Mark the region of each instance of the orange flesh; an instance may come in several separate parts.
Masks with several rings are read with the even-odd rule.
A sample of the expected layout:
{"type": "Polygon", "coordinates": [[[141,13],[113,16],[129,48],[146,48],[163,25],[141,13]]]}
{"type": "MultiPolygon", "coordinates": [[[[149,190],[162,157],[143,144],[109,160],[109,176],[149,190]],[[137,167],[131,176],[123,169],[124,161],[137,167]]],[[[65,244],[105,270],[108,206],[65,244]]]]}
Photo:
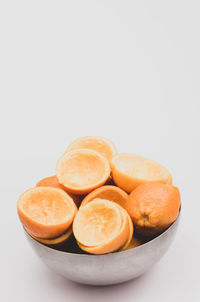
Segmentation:
{"type": "Polygon", "coordinates": [[[75,238],[82,244],[88,246],[95,246],[103,244],[108,238],[112,238],[116,236],[116,234],[120,231],[121,225],[121,215],[119,209],[110,202],[106,200],[96,198],[92,203],[89,203],[83,207],[80,208],[74,220],[73,225],[73,230],[75,238]]]}
{"type": "Polygon", "coordinates": [[[110,170],[109,165],[106,159],[96,152],[92,150],[84,149],[80,149],[78,150],[72,151],[63,155],[57,163],[56,174],[60,183],[66,187],[70,191],[84,194],[101,185],[105,183],[108,178],[110,174],[110,170]]]}
{"type": "Polygon", "coordinates": [[[77,242],[80,248],[87,252],[91,254],[103,254],[113,252],[120,249],[129,240],[131,231],[130,229],[130,225],[128,219],[128,215],[124,209],[115,203],[114,202],[114,206],[119,209],[121,216],[122,224],[121,222],[121,227],[118,233],[112,238],[106,237],[108,238],[103,244],[95,246],[88,246],[81,244],[78,240],[77,242]]]}
{"type": "Polygon", "coordinates": [[[105,138],[96,136],[85,136],[87,137],[83,137],[76,140],[70,145],[69,146],[66,151],[67,152],[74,150],[81,149],[89,149],[94,150],[99,153],[106,157],[109,162],[116,153],[117,155],[117,151],[115,145],[109,140],[105,138]]]}
{"type": "Polygon", "coordinates": [[[87,195],[83,200],[81,204],[81,206],[85,205],[93,200],[93,199],[98,198],[106,199],[111,201],[115,202],[124,208],[125,208],[128,195],[126,192],[119,188],[115,186],[107,185],[105,185],[99,188],[98,188],[87,195]]]}
{"type": "Polygon", "coordinates": [[[72,199],[63,191],[59,189],[48,187],[36,187],[26,191],[19,197],[17,206],[18,210],[18,214],[21,221],[23,225],[31,235],[41,238],[52,238],[60,235],[65,232],[72,222],[75,214],[77,210],[76,206],[72,199]]]}
{"type": "Polygon", "coordinates": [[[118,156],[115,163],[119,170],[128,175],[128,176],[132,176],[136,178],[148,180],[166,179],[167,181],[169,172],[168,174],[168,170],[155,162],[145,158],[138,156],[130,154],[121,154],[121,156],[118,156]]]}
{"type": "Polygon", "coordinates": [[[49,196],[49,193],[39,192],[34,192],[32,195],[21,204],[22,210],[32,219],[38,222],[43,223],[47,225],[56,224],[66,219],[71,212],[72,210],[69,204],[68,204],[57,194],[53,192],[51,192],[51,196],[49,196]],[[67,215],[66,217],[66,213],[70,213],[67,215]]]}
{"type": "Polygon", "coordinates": [[[134,189],[141,183],[150,182],[159,182],[172,184],[172,177],[168,170],[164,167],[153,161],[137,155],[123,153],[115,156],[111,162],[112,174],[114,180],[117,185],[121,188],[130,193],[134,189]]]}

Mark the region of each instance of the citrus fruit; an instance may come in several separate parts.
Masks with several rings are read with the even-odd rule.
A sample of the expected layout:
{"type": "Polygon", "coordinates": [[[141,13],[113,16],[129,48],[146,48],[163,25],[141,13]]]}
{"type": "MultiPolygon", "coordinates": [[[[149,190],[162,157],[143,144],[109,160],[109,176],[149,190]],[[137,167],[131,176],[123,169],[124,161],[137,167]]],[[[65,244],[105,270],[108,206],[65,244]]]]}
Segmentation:
{"type": "Polygon", "coordinates": [[[76,195],[70,192],[67,192],[66,188],[58,182],[58,180],[56,176],[55,175],[53,176],[47,177],[39,181],[36,185],[37,186],[50,187],[59,188],[65,191],[73,200],[77,206],[78,207],[79,207],[81,202],[83,198],[84,197],[80,195],[76,195]]]}
{"type": "Polygon", "coordinates": [[[146,183],[138,186],[128,197],[126,205],[126,209],[133,221],[135,229],[137,233],[146,236],[153,236],[159,234],[172,224],[176,219],[179,213],[180,205],[180,194],[178,189],[172,185],[159,183],[146,183]]]}
{"type": "Polygon", "coordinates": [[[129,235],[126,242],[125,243],[122,247],[121,250],[126,250],[130,244],[133,238],[133,235],[134,229],[132,220],[130,216],[125,209],[125,213],[126,213],[129,225],[129,235]]]}
{"type": "Polygon", "coordinates": [[[77,211],[77,207],[71,197],[62,190],[56,188],[46,187],[36,187],[28,190],[21,194],[18,200],[17,205],[18,214],[21,222],[30,235],[41,238],[53,238],[58,236],[64,233],[72,223],[72,222],[77,211]]]}
{"type": "Polygon", "coordinates": [[[128,250],[134,248],[143,244],[143,241],[135,237],[132,237],[131,241],[130,242],[127,246],[122,249],[124,250],[128,250]]]}
{"type": "Polygon", "coordinates": [[[85,149],[77,149],[64,154],[58,161],[56,168],[56,175],[60,184],[61,183],[69,192],[76,194],[85,194],[99,187],[105,183],[108,178],[110,174],[110,169],[109,164],[106,158],[97,152],[93,150],[85,149]]]}
{"type": "Polygon", "coordinates": [[[115,251],[124,245],[128,238],[130,233],[130,228],[128,219],[125,210],[121,207],[115,203],[104,199],[96,198],[91,202],[80,208],[74,220],[73,225],[73,232],[78,244],[80,248],[89,253],[94,254],[103,254],[115,251]]]}
{"type": "Polygon", "coordinates": [[[90,202],[96,198],[100,198],[109,200],[117,203],[124,208],[125,208],[127,199],[128,198],[128,194],[121,189],[115,186],[109,185],[105,185],[91,192],[82,200],[81,205],[81,206],[85,205],[89,202],[90,202]]]}
{"type": "Polygon", "coordinates": [[[91,149],[96,151],[106,157],[109,162],[111,160],[113,156],[117,154],[117,151],[115,146],[113,142],[106,138],[98,136],[85,136],[87,137],[82,137],[77,139],[69,145],[66,151],[67,152],[74,150],[81,149],[91,149]]]}
{"type": "Polygon", "coordinates": [[[35,236],[30,234],[33,238],[41,243],[48,245],[57,245],[63,243],[67,240],[69,239],[69,238],[72,234],[72,227],[70,226],[65,233],[57,237],[50,239],[43,239],[36,237],[35,236]]]}
{"type": "Polygon", "coordinates": [[[168,170],[164,167],[154,161],[145,158],[140,156],[124,153],[122,153],[117,155],[112,159],[111,164],[112,176],[115,182],[118,186],[124,190],[129,193],[133,190],[140,184],[147,182],[151,182],[172,183],[172,177],[168,170]]]}

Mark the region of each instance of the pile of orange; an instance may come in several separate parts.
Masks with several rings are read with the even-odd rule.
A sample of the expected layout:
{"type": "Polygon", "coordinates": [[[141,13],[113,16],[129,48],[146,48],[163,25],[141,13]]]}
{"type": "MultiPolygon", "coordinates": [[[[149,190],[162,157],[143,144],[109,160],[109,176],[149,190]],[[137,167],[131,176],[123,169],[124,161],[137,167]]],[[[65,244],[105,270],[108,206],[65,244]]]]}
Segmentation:
{"type": "Polygon", "coordinates": [[[157,236],[170,226],[176,219],[179,213],[180,205],[180,194],[178,189],[172,185],[172,176],[166,168],[153,161],[137,155],[122,153],[118,153],[116,147],[110,140],[100,137],[88,136],[75,140],[58,160],[56,166],[56,175],[45,178],[38,182],[35,187],[24,192],[18,199],[17,208],[20,220],[26,231],[35,239],[44,244],[55,245],[68,241],[73,236],[80,249],[87,253],[94,254],[102,254],[134,248],[153,236],[157,236]]]}

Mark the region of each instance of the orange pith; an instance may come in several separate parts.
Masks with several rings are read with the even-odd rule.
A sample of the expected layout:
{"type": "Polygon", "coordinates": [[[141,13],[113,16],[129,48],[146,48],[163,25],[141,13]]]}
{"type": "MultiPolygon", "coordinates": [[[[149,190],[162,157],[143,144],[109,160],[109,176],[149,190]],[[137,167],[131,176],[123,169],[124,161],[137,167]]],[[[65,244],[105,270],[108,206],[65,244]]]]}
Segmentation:
{"type": "Polygon", "coordinates": [[[19,217],[23,225],[31,235],[41,238],[53,238],[58,236],[65,232],[69,226],[70,226],[77,211],[77,208],[71,197],[62,190],[56,188],[46,187],[36,187],[30,189],[26,191],[19,197],[17,206],[18,212],[19,217]]]}
{"type": "Polygon", "coordinates": [[[104,157],[95,151],[87,149],[78,149],[73,151],[66,153],[58,160],[56,168],[56,175],[60,183],[69,191],[76,194],[85,194],[100,186],[104,184],[108,178],[110,174],[110,169],[109,164],[105,157],[104,157]]]}

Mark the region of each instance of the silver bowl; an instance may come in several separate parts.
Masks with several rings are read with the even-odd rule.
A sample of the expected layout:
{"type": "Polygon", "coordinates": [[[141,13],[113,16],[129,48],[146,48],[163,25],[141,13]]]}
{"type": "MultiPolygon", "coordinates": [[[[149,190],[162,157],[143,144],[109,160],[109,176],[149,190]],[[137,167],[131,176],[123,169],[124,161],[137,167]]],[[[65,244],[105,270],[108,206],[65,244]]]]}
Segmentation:
{"type": "Polygon", "coordinates": [[[57,273],[65,277],[66,278],[79,283],[91,285],[97,285],[101,286],[117,284],[133,279],[143,274],[165,254],[173,240],[177,229],[180,218],[180,213],[179,216],[173,224],[165,231],[160,235],[144,244],[132,249],[124,251],[101,255],[93,255],[73,253],[59,250],[46,246],[38,242],[25,232],[28,241],[33,249],[36,253],[46,265],[57,273]]]}

